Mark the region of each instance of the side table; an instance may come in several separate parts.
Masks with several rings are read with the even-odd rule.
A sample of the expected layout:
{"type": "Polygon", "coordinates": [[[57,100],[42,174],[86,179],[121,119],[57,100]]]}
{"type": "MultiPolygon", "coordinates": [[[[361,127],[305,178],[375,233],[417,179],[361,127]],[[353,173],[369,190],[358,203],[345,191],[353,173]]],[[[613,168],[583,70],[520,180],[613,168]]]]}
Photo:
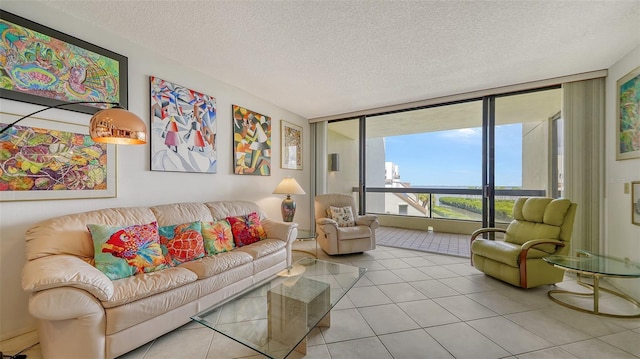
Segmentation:
{"type": "Polygon", "coordinates": [[[305,253],[314,257],[314,258],[318,258],[317,255],[317,247],[318,249],[316,238],[317,234],[314,230],[299,229],[298,232],[296,239],[300,241],[311,240],[315,241],[315,253],[310,251],[298,249],[292,249],[292,251],[295,251],[305,253]]]}
{"type": "Polygon", "coordinates": [[[628,278],[640,278],[640,263],[624,259],[594,254],[580,249],[575,256],[554,255],[543,258],[543,260],[557,267],[569,272],[573,272],[577,274],[577,283],[589,289],[588,293],[570,291],[557,289],[548,291],[548,296],[555,302],[566,307],[579,311],[603,316],[619,318],[640,318],[640,312],[633,314],[621,314],[607,313],[600,311],[599,304],[600,290],[619,297],[633,304],[636,308],[640,308],[640,302],[625,294],[609,289],[600,287],[599,283],[601,278],[605,277],[628,278]],[[559,298],[557,294],[567,294],[571,295],[592,297],[593,301],[593,309],[591,310],[567,303],[559,298]],[[582,276],[593,277],[593,284],[587,283],[582,281],[582,276]]]}

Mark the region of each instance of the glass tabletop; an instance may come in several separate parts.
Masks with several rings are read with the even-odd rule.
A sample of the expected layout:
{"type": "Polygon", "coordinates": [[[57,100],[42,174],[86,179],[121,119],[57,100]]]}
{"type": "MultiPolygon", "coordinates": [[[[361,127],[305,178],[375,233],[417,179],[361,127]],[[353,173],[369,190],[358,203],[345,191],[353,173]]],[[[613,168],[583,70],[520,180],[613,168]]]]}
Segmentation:
{"type": "Polygon", "coordinates": [[[562,267],[578,271],[611,276],[630,277],[640,277],[640,263],[635,262],[627,259],[605,256],[588,252],[589,251],[579,250],[576,256],[570,256],[554,255],[542,258],[544,261],[562,267]]]}
{"type": "Polygon", "coordinates": [[[367,271],[363,268],[307,258],[298,261],[275,276],[257,284],[225,301],[194,315],[191,319],[208,327],[271,358],[286,358],[296,347],[367,271]]]}

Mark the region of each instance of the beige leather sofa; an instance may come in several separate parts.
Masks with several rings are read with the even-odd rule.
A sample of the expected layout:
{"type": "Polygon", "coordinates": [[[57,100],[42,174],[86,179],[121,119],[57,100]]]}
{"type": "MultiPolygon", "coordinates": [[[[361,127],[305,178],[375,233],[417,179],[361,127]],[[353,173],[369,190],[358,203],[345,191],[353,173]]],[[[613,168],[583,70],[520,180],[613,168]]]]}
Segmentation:
{"type": "Polygon", "coordinates": [[[29,311],[38,321],[38,329],[42,352],[45,358],[84,359],[114,358],[134,349],[190,321],[191,316],[206,308],[219,302],[259,281],[280,271],[291,263],[291,246],[297,235],[297,224],[269,220],[255,203],[241,201],[217,201],[219,202],[170,204],[148,207],[113,208],[63,216],[39,223],[28,230],[26,236],[27,261],[24,267],[22,285],[24,290],[30,292],[29,311]],[[95,249],[86,224],[131,225],[157,221],[159,226],[171,225],[196,221],[210,221],[227,217],[248,214],[255,211],[260,215],[267,239],[223,253],[206,257],[174,267],[112,281],[107,276],[90,264],[95,249]]]}

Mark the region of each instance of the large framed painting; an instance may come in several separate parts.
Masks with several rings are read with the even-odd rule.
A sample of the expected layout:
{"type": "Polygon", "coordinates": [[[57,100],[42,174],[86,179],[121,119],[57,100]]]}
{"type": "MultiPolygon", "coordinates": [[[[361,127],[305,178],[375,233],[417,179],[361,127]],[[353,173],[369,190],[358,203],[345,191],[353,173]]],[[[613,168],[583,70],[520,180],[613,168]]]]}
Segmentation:
{"type": "MultiPolygon", "coordinates": [[[[56,200],[61,199],[100,198],[117,197],[116,153],[116,145],[97,143],[90,138],[88,126],[61,121],[51,120],[35,117],[29,117],[0,135],[0,201],[56,200]]],[[[0,129],[4,127],[21,117],[21,115],[0,112],[0,129]]]]}
{"type": "Polygon", "coordinates": [[[151,169],[157,171],[187,172],[202,173],[217,173],[217,153],[216,148],[217,118],[216,98],[167,81],[151,75],[150,79],[151,89],[151,169]]]}
{"type": "Polygon", "coordinates": [[[640,66],[617,81],[617,124],[616,141],[617,143],[616,160],[622,160],[636,158],[640,158],[640,66]]]}
{"type": "Polygon", "coordinates": [[[271,172],[271,118],[258,113],[236,105],[232,105],[233,123],[234,165],[234,173],[242,175],[252,175],[269,176],[271,172]]]}
{"type": "Polygon", "coordinates": [[[640,181],[631,182],[631,207],[632,223],[636,225],[640,226],[640,181]]]}
{"type": "MultiPolygon", "coordinates": [[[[127,58],[116,53],[2,10],[0,16],[0,60],[2,68],[0,72],[0,96],[4,98],[47,106],[55,106],[63,103],[87,101],[100,102],[117,102],[126,109],[128,105],[127,94],[127,58]]],[[[67,109],[92,114],[108,105],[101,104],[89,105],[84,104],[64,107],[67,109]]]]}
{"type": "Polygon", "coordinates": [[[302,170],[302,127],[289,123],[281,119],[281,167],[284,169],[289,169],[302,170]]]}

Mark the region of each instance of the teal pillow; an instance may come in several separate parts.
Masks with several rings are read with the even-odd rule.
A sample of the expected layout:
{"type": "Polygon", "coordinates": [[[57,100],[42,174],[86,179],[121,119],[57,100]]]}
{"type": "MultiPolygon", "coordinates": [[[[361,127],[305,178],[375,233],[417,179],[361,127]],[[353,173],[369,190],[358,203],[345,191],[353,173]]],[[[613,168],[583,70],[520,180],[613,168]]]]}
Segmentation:
{"type": "Polygon", "coordinates": [[[159,227],[160,242],[163,253],[172,264],[176,265],[197,259],[203,257],[205,254],[203,238],[201,231],[201,222],[195,222],[176,225],[165,226],[159,227]]]}
{"type": "Polygon", "coordinates": [[[97,224],[91,224],[87,225],[92,237],[94,248],[95,267],[107,275],[110,279],[114,280],[131,276],[135,274],[151,272],[169,267],[168,263],[162,252],[159,239],[157,223],[155,222],[143,225],[121,226],[113,226],[97,224]]]}

